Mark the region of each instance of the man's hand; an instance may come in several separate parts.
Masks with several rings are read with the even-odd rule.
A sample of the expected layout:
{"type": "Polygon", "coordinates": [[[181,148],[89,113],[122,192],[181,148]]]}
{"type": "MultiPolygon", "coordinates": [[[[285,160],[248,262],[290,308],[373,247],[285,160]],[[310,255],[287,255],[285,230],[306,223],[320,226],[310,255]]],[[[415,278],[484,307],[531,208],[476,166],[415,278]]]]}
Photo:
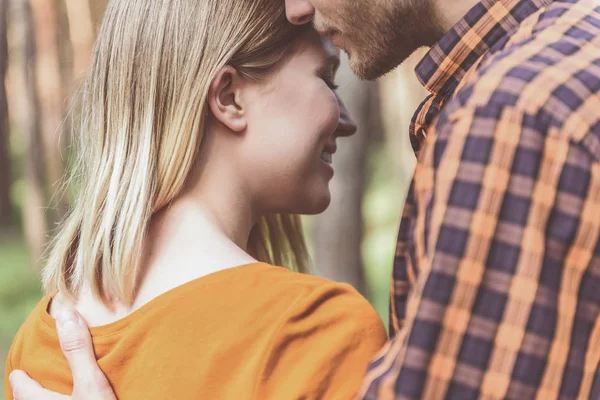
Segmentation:
{"type": "Polygon", "coordinates": [[[72,396],[61,395],[43,388],[23,371],[16,370],[12,372],[9,378],[15,400],[66,400],[70,399],[77,400],[117,400],[107,379],[97,364],[89,331],[85,323],[76,311],[65,311],[58,316],[56,326],[61,347],[73,374],[74,386],[72,396]]]}

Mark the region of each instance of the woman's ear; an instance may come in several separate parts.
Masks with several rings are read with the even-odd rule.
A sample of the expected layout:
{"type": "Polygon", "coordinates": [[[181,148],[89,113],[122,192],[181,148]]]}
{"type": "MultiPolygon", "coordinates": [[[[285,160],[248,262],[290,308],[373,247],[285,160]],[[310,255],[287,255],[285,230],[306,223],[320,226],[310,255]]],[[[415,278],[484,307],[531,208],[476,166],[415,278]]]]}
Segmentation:
{"type": "Polygon", "coordinates": [[[247,126],[247,122],[240,94],[242,82],[237,70],[231,66],[226,65],[218,73],[211,84],[208,97],[208,103],[211,111],[215,118],[231,130],[235,132],[241,132],[245,130],[247,126]]]}

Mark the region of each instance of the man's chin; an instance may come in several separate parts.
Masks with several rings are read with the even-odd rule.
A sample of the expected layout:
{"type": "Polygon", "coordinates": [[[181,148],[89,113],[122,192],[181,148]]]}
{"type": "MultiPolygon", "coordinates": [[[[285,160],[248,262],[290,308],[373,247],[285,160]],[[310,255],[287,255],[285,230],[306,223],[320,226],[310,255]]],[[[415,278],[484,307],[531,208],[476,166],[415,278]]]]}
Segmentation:
{"type": "Polygon", "coordinates": [[[412,52],[401,53],[399,52],[386,54],[375,51],[362,51],[355,48],[350,48],[347,52],[349,58],[350,68],[355,75],[362,80],[371,81],[376,80],[393,71],[410,56],[412,52]]]}
{"type": "Polygon", "coordinates": [[[379,65],[374,63],[373,60],[366,60],[355,54],[352,54],[352,52],[347,52],[349,60],[350,68],[352,71],[359,79],[367,81],[373,81],[381,77],[391,70],[383,70],[379,65]]]}

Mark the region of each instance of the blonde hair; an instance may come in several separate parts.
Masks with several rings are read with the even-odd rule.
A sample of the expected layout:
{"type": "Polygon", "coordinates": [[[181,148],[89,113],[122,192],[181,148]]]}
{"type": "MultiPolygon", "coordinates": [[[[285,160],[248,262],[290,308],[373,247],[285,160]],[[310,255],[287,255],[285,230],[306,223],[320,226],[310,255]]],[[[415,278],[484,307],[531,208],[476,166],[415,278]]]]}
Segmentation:
{"type": "MultiPolygon", "coordinates": [[[[247,79],[258,79],[283,60],[297,37],[307,29],[290,25],[285,18],[284,1],[278,0],[111,0],[98,36],[89,72],[81,94],[82,106],[79,161],[72,179],[79,181],[79,193],[68,216],[51,244],[42,277],[45,292],[50,296],[59,292],[74,299],[84,284],[89,285],[95,297],[108,306],[118,301],[132,305],[139,283],[143,241],[153,214],[169,204],[179,195],[194,164],[203,138],[208,111],[206,100],[211,82],[223,66],[231,65],[247,79]]],[[[259,260],[301,272],[308,272],[308,258],[299,216],[271,215],[260,220],[250,235],[248,251],[259,260]]]]}

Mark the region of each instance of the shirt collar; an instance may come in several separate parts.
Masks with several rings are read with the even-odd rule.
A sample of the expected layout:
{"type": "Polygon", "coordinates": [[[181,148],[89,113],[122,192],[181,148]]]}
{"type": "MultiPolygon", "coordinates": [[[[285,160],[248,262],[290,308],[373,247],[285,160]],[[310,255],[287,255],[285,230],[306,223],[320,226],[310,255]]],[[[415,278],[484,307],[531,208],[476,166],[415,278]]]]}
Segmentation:
{"type": "Polygon", "coordinates": [[[482,56],[499,41],[515,32],[525,19],[540,9],[549,5],[554,0],[483,0],[473,7],[427,54],[416,67],[416,75],[426,89],[434,95],[447,94],[454,91],[466,73],[478,60],[482,56]]]}

